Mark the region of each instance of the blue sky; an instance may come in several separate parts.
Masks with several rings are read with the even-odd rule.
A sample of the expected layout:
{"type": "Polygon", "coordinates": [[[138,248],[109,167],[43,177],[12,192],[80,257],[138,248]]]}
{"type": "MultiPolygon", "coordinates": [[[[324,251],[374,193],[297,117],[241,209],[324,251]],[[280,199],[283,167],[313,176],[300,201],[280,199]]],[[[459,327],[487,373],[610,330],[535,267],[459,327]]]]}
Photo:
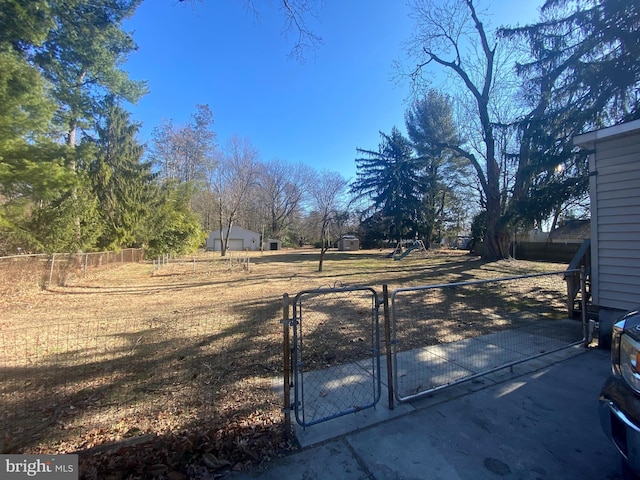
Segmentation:
{"type": "MultiPolygon", "coordinates": [[[[140,140],[150,143],[152,130],[166,118],[178,125],[187,123],[197,104],[208,104],[213,111],[218,142],[222,147],[233,134],[247,138],[259,151],[261,160],[279,158],[291,163],[302,162],[320,170],[337,171],[350,180],[356,177],[356,147],[377,150],[380,131],[388,133],[395,124],[404,131],[404,114],[409,96],[409,85],[393,81],[393,61],[405,59],[402,44],[413,30],[405,0],[333,0],[319,1],[318,19],[310,19],[309,25],[323,40],[323,44],[307,54],[306,62],[301,62],[288,57],[296,38],[283,34],[284,20],[279,10],[279,0],[256,0],[259,18],[245,9],[245,2],[240,0],[204,0],[180,3],[176,0],[145,0],[123,28],[132,32],[139,50],[131,55],[124,66],[132,78],[148,82],[150,92],[135,105],[129,106],[133,119],[142,122],[140,140]]],[[[493,25],[527,23],[536,19],[540,0],[487,0],[479,6],[488,7],[493,25]]]]}

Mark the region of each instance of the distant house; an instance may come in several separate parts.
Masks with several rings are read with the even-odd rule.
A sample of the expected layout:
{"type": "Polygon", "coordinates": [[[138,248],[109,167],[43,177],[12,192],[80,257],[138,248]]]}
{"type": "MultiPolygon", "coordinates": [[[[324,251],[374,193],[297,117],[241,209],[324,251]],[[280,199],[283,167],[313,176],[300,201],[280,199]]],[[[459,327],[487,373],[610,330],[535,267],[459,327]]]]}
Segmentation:
{"type": "MultiPolygon", "coordinates": [[[[228,251],[257,251],[261,249],[260,240],[260,234],[237,226],[233,226],[229,234],[228,251]]],[[[221,251],[222,240],[226,231],[221,235],[220,230],[215,230],[210,233],[206,242],[206,249],[210,251],[221,251]]],[[[274,239],[264,239],[263,250],[280,250],[282,247],[282,241],[274,239]]]]}
{"type": "Polygon", "coordinates": [[[338,250],[343,251],[356,251],[360,248],[359,244],[359,240],[357,237],[350,235],[345,235],[338,240],[337,243],[338,250]]]}
{"type": "Polygon", "coordinates": [[[574,144],[590,151],[589,166],[591,206],[591,285],[592,303],[599,307],[600,333],[611,331],[611,325],[623,312],[640,307],[640,119],[587,133],[574,137],[574,144]]]}

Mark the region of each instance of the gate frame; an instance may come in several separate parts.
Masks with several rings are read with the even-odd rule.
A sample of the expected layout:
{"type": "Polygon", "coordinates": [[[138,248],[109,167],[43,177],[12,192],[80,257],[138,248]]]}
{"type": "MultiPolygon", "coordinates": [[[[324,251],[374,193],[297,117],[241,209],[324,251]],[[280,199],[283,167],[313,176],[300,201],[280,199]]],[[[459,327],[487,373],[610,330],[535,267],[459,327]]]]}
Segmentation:
{"type": "Polygon", "coordinates": [[[582,344],[586,349],[589,343],[588,322],[586,310],[585,287],[585,273],[583,269],[567,270],[497,278],[465,282],[442,283],[427,286],[405,287],[394,290],[391,295],[391,335],[394,397],[398,402],[403,403],[418,399],[433,393],[489,374],[498,371],[556,352],[582,344]],[[583,338],[579,340],[560,347],[500,365],[462,378],[449,383],[436,386],[405,397],[400,396],[398,387],[397,334],[397,323],[395,301],[397,293],[412,291],[421,291],[448,288],[453,288],[461,286],[476,285],[504,282],[535,277],[558,275],[576,273],[580,275],[582,292],[583,306],[581,318],[583,338]]]}
{"type": "Polygon", "coordinates": [[[375,408],[381,397],[381,366],[380,358],[381,354],[380,339],[380,317],[379,313],[381,305],[380,298],[377,291],[372,287],[349,287],[323,288],[299,291],[293,299],[293,317],[289,319],[290,300],[288,294],[283,295],[283,344],[283,362],[285,366],[283,374],[284,386],[284,406],[285,422],[290,426],[291,411],[293,411],[296,421],[300,426],[305,427],[313,425],[370,408],[375,408]],[[323,294],[366,291],[371,293],[373,304],[371,308],[371,317],[373,336],[372,341],[373,349],[371,353],[372,367],[372,378],[374,390],[373,402],[367,405],[348,408],[332,415],[308,422],[300,418],[300,411],[304,397],[304,375],[300,368],[304,364],[299,359],[298,327],[302,321],[299,303],[300,298],[304,295],[313,294],[323,294]],[[289,328],[293,328],[293,347],[291,343],[289,328]],[[294,401],[291,402],[291,386],[294,387],[294,401]],[[291,368],[287,367],[290,361],[291,368]]]}
{"type": "Polygon", "coordinates": [[[303,427],[310,426],[369,408],[375,408],[381,397],[381,355],[385,354],[387,366],[388,409],[394,410],[394,399],[402,403],[416,399],[433,393],[506,368],[511,368],[515,365],[581,344],[587,348],[591,338],[586,307],[585,268],[479,280],[470,282],[455,282],[411,287],[397,288],[389,294],[387,284],[382,284],[382,296],[372,287],[344,287],[311,289],[298,292],[293,301],[293,317],[290,316],[291,302],[288,294],[283,295],[283,368],[284,403],[285,435],[290,435],[291,419],[291,410],[295,412],[296,422],[303,427]],[[397,353],[397,322],[395,304],[396,294],[405,291],[417,291],[510,281],[521,279],[562,274],[579,274],[582,294],[582,306],[581,319],[583,335],[582,339],[548,351],[503,364],[444,385],[440,385],[407,397],[402,397],[398,394],[397,353]],[[373,295],[372,318],[374,332],[372,358],[372,374],[375,390],[373,403],[363,407],[353,407],[323,418],[309,422],[300,421],[299,412],[304,396],[304,386],[303,373],[299,369],[304,363],[298,363],[298,326],[301,321],[301,312],[299,312],[299,300],[302,295],[346,292],[369,291],[373,295]],[[385,353],[381,348],[380,321],[380,307],[384,307],[384,333],[385,353]],[[294,328],[293,347],[291,343],[290,328],[294,328]],[[291,403],[291,387],[294,387],[294,401],[291,403]]]}

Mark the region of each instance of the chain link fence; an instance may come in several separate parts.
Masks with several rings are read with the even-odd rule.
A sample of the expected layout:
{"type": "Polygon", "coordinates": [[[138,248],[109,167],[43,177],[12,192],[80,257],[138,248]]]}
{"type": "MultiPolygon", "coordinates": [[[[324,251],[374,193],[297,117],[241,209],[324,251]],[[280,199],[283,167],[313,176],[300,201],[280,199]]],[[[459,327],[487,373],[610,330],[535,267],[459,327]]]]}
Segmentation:
{"type": "Polygon", "coordinates": [[[479,281],[397,289],[391,296],[392,342],[395,397],[400,401],[412,399],[445,387],[585,341],[584,321],[567,318],[566,299],[567,293],[564,278],[566,271],[548,273],[479,281]]]}

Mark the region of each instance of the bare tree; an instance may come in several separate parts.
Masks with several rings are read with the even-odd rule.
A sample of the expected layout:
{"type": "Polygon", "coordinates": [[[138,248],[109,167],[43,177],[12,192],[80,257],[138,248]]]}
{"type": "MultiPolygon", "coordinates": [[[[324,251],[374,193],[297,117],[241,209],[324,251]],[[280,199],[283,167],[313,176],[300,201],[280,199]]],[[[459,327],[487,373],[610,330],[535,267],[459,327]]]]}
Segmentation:
{"type": "Polygon", "coordinates": [[[213,115],[208,105],[197,105],[195,113],[191,115],[192,121],[187,125],[176,127],[171,120],[166,120],[153,130],[153,150],[152,154],[154,162],[159,168],[163,177],[184,182],[192,182],[201,181],[206,178],[206,173],[214,159],[214,155],[216,148],[216,133],[212,130],[213,120],[213,115]]]}
{"type": "Polygon", "coordinates": [[[221,236],[221,255],[225,256],[227,251],[230,232],[246,203],[251,190],[256,184],[256,179],[259,167],[257,150],[252,146],[248,140],[234,136],[230,139],[227,150],[221,159],[217,169],[211,181],[212,192],[217,203],[218,224],[221,236]]]}
{"type": "MultiPolygon", "coordinates": [[[[309,24],[310,18],[317,18],[319,8],[324,4],[324,0],[279,0],[279,9],[284,20],[284,25],[283,34],[286,36],[293,35],[295,39],[290,56],[300,61],[304,60],[307,52],[313,50],[323,42],[321,37],[315,33],[313,29],[309,24]]],[[[245,8],[258,19],[260,15],[260,10],[255,0],[245,0],[245,8]]],[[[193,3],[197,0],[179,0],[179,2],[186,2],[193,3]]]]}
{"type": "Polygon", "coordinates": [[[259,191],[258,200],[263,207],[266,215],[264,219],[269,234],[278,239],[291,224],[295,215],[300,209],[303,196],[308,189],[312,179],[312,170],[308,166],[301,164],[289,164],[279,159],[275,159],[263,164],[258,180],[259,191]]]}
{"type": "Polygon", "coordinates": [[[314,213],[320,228],[321,250],[320,254],[318,272],[322,271],[325,254],[331,245],[330,236],[331,226],[338,223],[344,215],[347,209],[347,201],[345,197],[348,185],[348,181],[339,174],[335,172],[324,171],[318,175],[316,179],[310,186],[309,192],[311,209],[314,213]]]}
{"type": "Polygon", "coordinates": [[[468,160],[474,169],[481,187],[487,221],[485,239],[487,259],[506,258],[509,254],[509,232],[506,225],[501,222],[503,205],[501,193],[502,173],[497,153],[494,117],[493,92],[497,60],[496,55],[496,42],[490,38],[479,17],[473,0],[447,0],[443,2],[432,0],[413,0],[410,4],[416,24],[415,34],[409,43],[409,53],[418,59],[417,67],[409,74],[417,84],[424,70],[433,65],[443,68],[462,84],[464,92],[469,96],[473,111],[472,119],[478,124],[481,134],[478,138],[470,137],[463,143],[444,143],[440,146],[449,149],[457,155],[468,160]]]}

